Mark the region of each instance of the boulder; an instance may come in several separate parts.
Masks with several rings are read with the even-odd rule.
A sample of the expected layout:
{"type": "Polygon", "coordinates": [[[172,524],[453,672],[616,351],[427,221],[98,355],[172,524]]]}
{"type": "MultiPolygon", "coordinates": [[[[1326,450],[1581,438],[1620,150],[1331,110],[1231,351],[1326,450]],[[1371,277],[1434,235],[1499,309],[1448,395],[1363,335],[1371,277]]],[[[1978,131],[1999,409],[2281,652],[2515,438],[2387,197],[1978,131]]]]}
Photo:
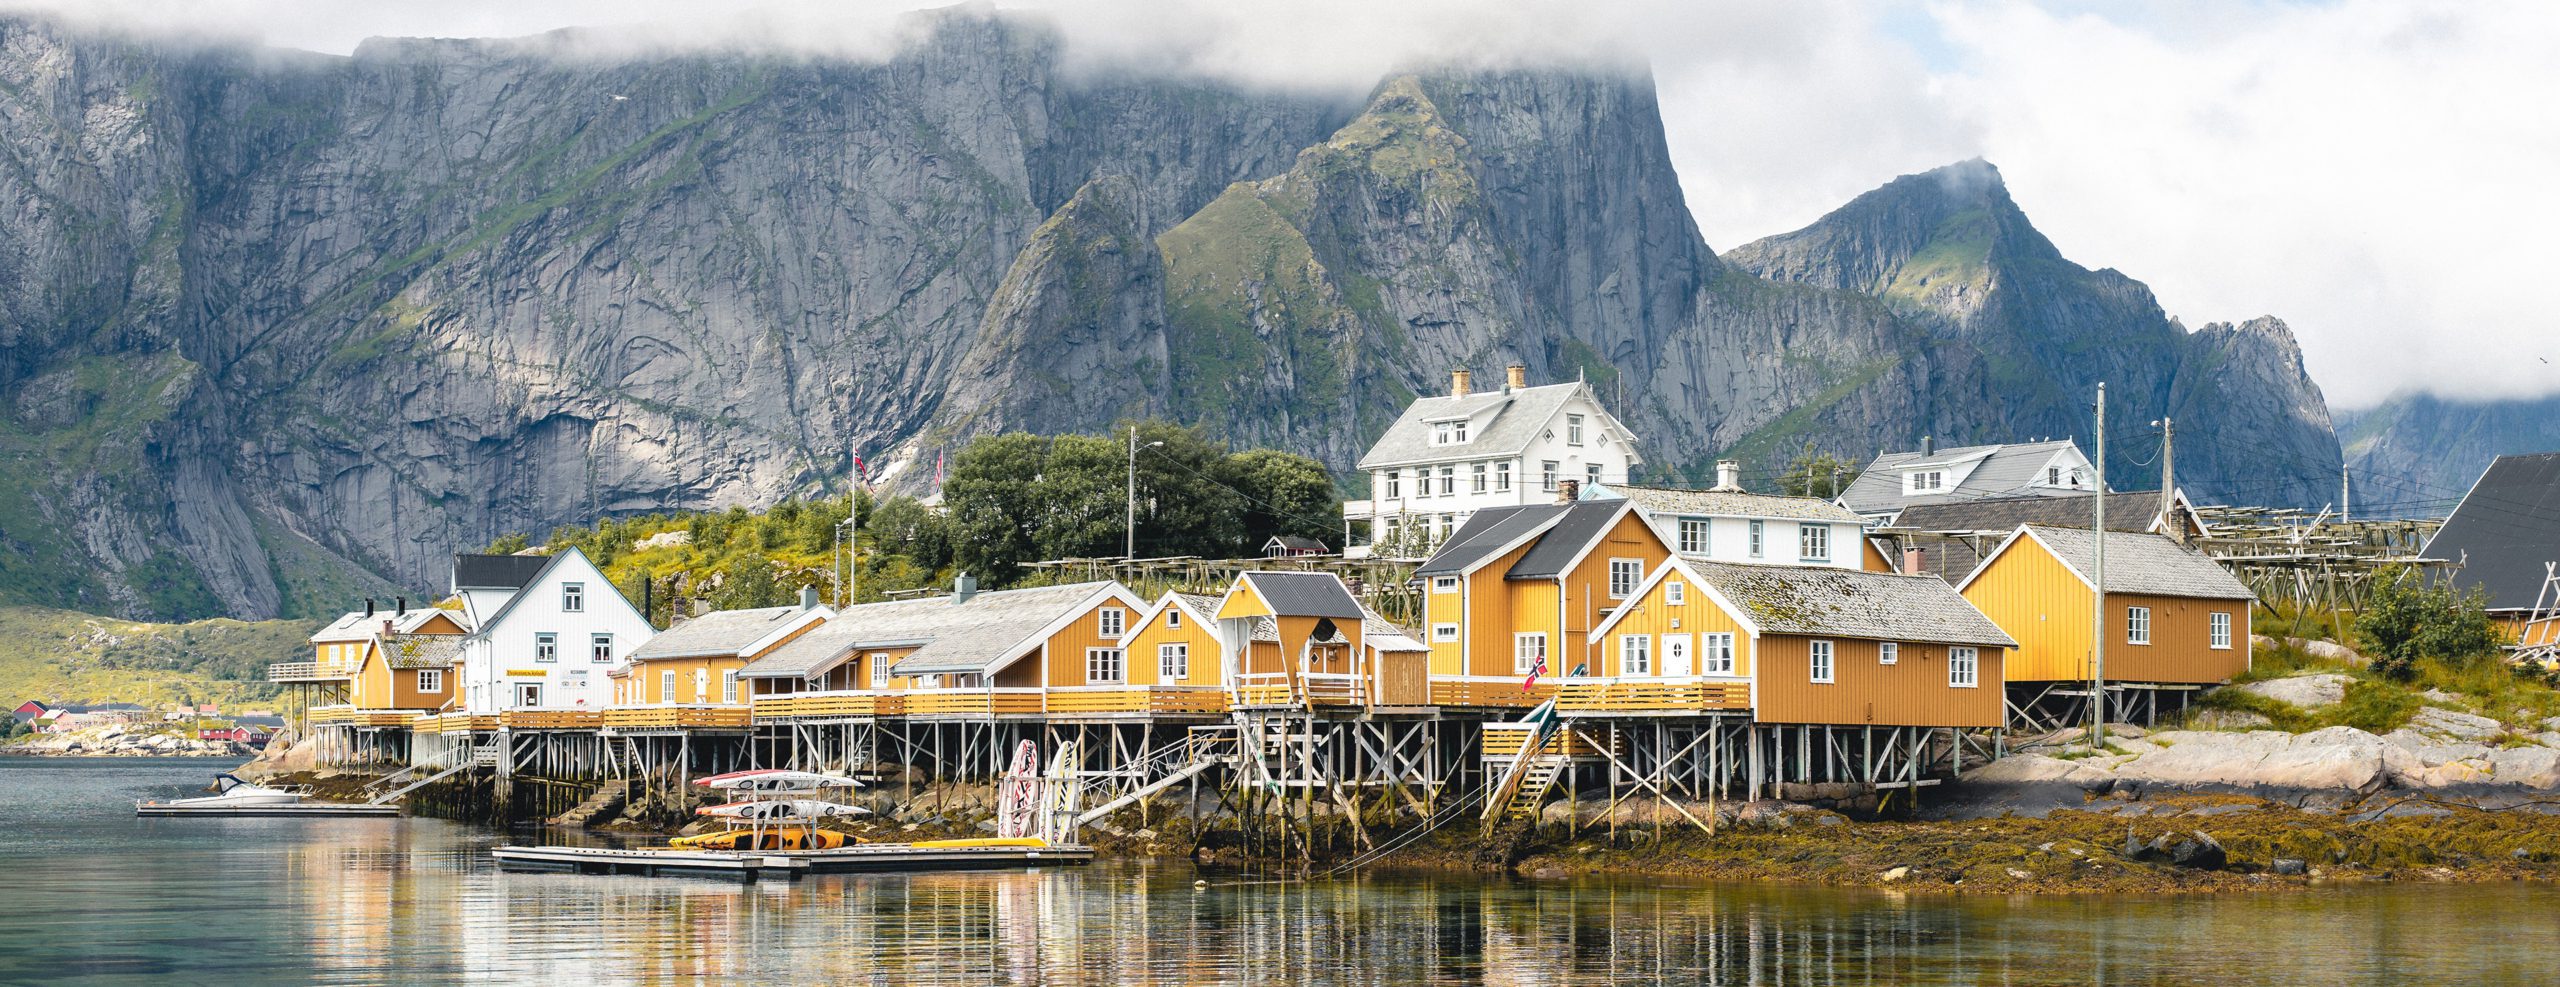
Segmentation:
{"type": "Polygon", "coordinates": [[[2311,709],[2343,701],[2348,685],[2353,681],[2353,676],[2337,673],[2326,673],[2295,676],[2249,683],[2230,687],[2238,691],[2280,701],[2305,709],[2311,709]]]}
{"type": "Polygon", "coordinates": [[[2117,770],[2121,779],[2188,787],[2321,789],[2360,792],[2375,790],[2388,780],[2395,764],[2416,764],[2414,757],[2369,733],[2349,727],[2334,727],[2295,736],[2269,730],[2240,733],[2177,731],[2157,736],[2168,748],[2128,762],[2117,770]]]}
{"type": "Polygon", "coordinates": [[[2272,872],[2278,875],[2297,876],[2306,874],[2308,869],[2306,861],[2294,858],[2276,858],[2271,865],[2272,872]]]}
{"type": "Polygon", "coordinates": [[[2367,664],[2367,659],[2359,653],[2344,645],[2332,641],[2316,639],[2293,639],[2294,645],[2309,655],[2326,660],[2362,665],[2367,664]]]}
{"type": "Polygon", "coordinates": [[[2422,707],[2405,728],[2420,733],[2470,741],[2483,741],[2495,738],[2504,731],[2503,725],[2496,720],[2483,716],[2455,711],[2436,706],[2422,707]]]}
{"type": "Polygon", "coordinates": [[[2273,723],[2267,716],[2254,712],[2207,708],[2196,711],[2189,720],[2193,729],[2220,731],[2248,731],[2268,727],[2273,723]]]}
{"type": "Polygon", "coordinates": [[[2498,783],[2527,786],[2542,789],[2560,788],[2560,751],[2547,747],[2519,747],[2493,750],[2484,754],[2493,777],[2498,783]]]}

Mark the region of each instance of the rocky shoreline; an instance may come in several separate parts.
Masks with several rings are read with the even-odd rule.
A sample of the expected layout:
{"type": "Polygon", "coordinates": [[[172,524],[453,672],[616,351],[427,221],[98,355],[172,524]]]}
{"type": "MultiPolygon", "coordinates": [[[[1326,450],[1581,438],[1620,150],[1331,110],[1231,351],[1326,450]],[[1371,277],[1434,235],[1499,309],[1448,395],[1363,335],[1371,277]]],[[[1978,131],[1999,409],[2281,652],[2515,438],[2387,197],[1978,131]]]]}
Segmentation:
{"type": "Polygon", "coordinates": [[[245,745],[227,740],[209,740],[162,732],[110,726],[65,734],[42,735],[21,743],[0,748],[0,755],[21,756],[105,757],[211,757],[234,758],[255,755],[257,751],[245,745]]]}

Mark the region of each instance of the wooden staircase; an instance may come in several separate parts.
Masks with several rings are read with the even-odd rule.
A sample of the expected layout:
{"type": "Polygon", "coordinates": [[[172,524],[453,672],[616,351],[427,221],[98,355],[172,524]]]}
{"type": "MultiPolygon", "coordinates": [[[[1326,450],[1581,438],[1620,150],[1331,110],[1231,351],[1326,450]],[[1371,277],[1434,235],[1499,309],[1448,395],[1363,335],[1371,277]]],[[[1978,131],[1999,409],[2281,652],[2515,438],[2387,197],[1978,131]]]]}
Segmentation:
{"type": "Polygon", "coordinates": [[[1569,763],[1566,758],[1555,756],[1538,756],[1531,759],[1522,772],[1512,796],[1502,810],[1506,818],[1534,820],[1540,807],[1561,778],[1569,763]]]}
{"type": "Polygon", "coordinates": [[[554,825],[584,827],[601,819],[608,819],[619,812],[628,801],[628,781],[614,780],[606,783],[579,805],[551,820],[554,825]]]}

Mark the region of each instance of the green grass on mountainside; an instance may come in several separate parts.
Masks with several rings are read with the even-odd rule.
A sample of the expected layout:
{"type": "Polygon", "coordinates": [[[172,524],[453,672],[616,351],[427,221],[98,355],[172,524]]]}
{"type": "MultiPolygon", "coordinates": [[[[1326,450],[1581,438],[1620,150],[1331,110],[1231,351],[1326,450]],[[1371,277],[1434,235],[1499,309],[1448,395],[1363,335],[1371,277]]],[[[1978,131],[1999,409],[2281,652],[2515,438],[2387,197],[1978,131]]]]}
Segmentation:
{"type": "Polygon", "coordinates": [[[119,701],[150,703],[173,701],[236,703],[273,697],[278,691],[263,680],[270,663],[308,659],[310,651],[306,639],[320,624],[312,620],[245,621],[215,619],[176,624],[138,622],[41,607],[0,606],[0,697],[12,706],[31,698],[56,704],[119,701]]]}

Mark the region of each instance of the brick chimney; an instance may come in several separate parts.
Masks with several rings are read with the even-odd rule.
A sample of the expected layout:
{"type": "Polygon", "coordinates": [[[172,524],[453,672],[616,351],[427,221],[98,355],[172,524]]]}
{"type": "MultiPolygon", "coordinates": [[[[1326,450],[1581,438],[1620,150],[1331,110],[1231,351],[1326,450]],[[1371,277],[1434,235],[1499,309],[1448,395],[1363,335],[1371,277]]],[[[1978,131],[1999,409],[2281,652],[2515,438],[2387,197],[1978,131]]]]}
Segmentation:
{"type": "Polygon", "coordinates": [[[1526,388],[1525,365],[1515,362],[1506,366],[1506,387],[1510,389],[1526,388]]]}
{"type": "Polygon", "coordinates": [[[1563,479],[1558,482],[1558,491],[1557,502],[1569,504],[1578,501],[1580,491],[1581,481],[1573,479],[1563,479]]]}
{"type": "Polygon", "coordinates": [[[1450,396],[1454,398],[1466,397],[1470,393],[1471,373],[1465,369],[1452,369],[1451,374],[1451,385],[1450,396]]]}
{"type": "Polygon", "coordinates": [[[1922,575],[1924,562],[1923,550],[1918,547],[1905,548],[1902,570],[1905,575],[1922,575]]]}
{"type": "Polygon", "coordinates": [[[1717,482],[1713,490],[1728,492],[1741,492],[1742,488],[1739,481],[1739,461],[1726,459],[1716,462],[1717,482]]]}

